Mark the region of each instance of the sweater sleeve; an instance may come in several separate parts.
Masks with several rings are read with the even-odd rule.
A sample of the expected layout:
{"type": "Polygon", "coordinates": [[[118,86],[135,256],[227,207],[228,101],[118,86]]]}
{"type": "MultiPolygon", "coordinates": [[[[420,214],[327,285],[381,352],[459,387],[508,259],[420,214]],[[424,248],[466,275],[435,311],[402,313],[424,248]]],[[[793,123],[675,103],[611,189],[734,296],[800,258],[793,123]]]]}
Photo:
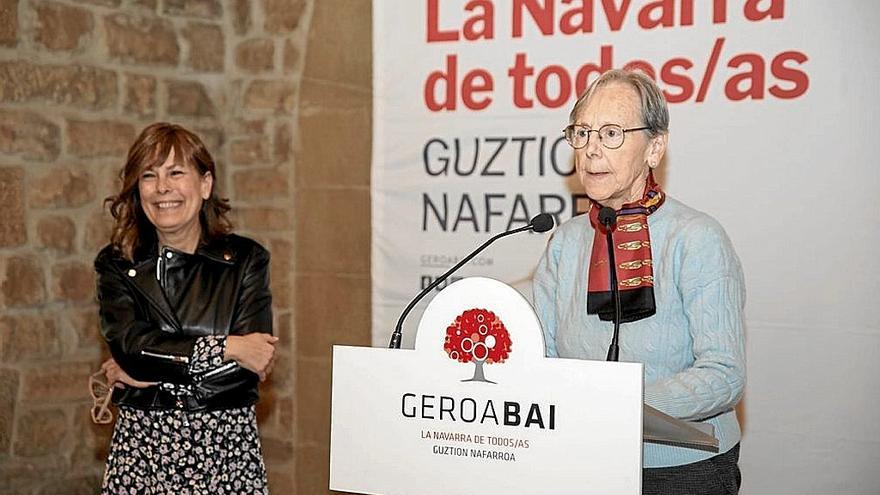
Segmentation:
{"type": "Polygon", "coordinates": [[[558,231],[551,239],[536,269],[533,282],[533,299],[536,311],[542,326],[545,345],[545,356],[550,357],[559,357],[556,346],[557,314],[557,309],[556,305],[558,285],[558,270],[561,245],[558,231]]]}
{"type": "Polygon", "coordinates": [[[744,318],[745,290],[742,270],[729,240],[721,227],[713,221],[707,221],[686,229],[678,258],[679,266],[678,288],[692,341],[693,364],[677,374],[645,386],[645,399],[647,403],[672,416],[688,420],[702,420],[733,409],[742,396],[746,374],[743,324],[744,318]]]}

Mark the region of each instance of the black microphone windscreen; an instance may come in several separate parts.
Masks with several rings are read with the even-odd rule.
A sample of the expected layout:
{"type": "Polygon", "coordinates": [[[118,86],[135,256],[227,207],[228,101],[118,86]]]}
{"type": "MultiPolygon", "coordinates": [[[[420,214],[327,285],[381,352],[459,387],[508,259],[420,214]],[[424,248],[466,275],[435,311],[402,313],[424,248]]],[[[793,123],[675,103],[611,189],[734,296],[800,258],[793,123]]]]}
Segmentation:
{"type": "Polygon", "coordinates": [[[601,224],[609,227],[615,224],[616,220],[616,211],[612,208],[608,207],[604,207],[599,210],[598,218],[601,224]]]}
{"type": "Polygon", "coordinates": [[[547,213],[541,213],[533,218],[530,223],[534,231],[540,233],[548,231],[554,227],[555,221],[553,216],[547,213]]]}

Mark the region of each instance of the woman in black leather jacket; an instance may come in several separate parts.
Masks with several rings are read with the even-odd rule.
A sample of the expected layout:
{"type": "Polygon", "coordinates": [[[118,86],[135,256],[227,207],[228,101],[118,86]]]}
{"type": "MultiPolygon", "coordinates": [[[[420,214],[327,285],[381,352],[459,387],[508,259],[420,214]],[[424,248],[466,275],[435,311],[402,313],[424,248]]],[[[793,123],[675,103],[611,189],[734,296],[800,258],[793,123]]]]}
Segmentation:
{"type": "Polygon", "coordinates": [[[115,223],[110,244],[99,253],[95,261],[102,332],[113,356],[103,367],[114,387],[113,399],[119,408],[101,493],[192,493],[237,494],[267,493],[265,469],[261,454],[254,407],[258,394],[258,385],[271,370],[274,358],[268,252],[255,241],[229,233],[228,202],[215,193],[216,176],[214,162],[198,136],[179,126],[159,122],[146,128],[132,146],[121,174],[122,190],[108,200],[115,223]]]}

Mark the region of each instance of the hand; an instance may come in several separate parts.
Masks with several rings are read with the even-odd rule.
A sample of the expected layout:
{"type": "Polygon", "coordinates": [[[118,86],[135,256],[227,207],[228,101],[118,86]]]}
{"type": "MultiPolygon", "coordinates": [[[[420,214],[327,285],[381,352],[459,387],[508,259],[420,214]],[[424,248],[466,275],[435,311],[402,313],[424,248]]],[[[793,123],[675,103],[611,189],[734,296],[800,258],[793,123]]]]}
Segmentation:
{"type": "Polygon", "coordinates": [[[113,358],[110,358],[101,365],[101,369],[105,374],[105,376],[109,385],[122,388],[126,385],[137,388],[144,388],[158,384],[155,382],[144,382],[136,380],[129,376],[116,362],[113,358]]]}
{"type": "Polygon", "coordinates": [[[228,336],[226,342],[226,351],[224,357],[225,361],[234,360],[241,366],[255,373],[260,377],[260,381],[264,381],[274,366],[275,344],[278,338],[266,333],[253,333],[241,336],[228,336]]]}

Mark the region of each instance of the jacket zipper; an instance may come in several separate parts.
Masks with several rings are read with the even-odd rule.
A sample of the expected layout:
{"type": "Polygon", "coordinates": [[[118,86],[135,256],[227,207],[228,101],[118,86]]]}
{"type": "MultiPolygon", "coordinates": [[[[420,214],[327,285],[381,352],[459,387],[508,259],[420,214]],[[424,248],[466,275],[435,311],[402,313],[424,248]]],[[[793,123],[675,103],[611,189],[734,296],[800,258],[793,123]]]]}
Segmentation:
{"type": "MultiPolygon", "coordinates": [[[[162,248],[158,255],[156,267],[156,278],[163,290],[165,287],[165,278],[166,264],[164,258],[167,248],[162,248]]],[[[169,360],[176,363],[189,363],[189,357],[185,356],[164,354],[143,350],[141,350],[141,355],[169,360]]]]}
{"type": "Polygon", "coordinates": [[[156,278],[163,290],[165,289],[166,275],[166,269],[167,267],[164,258],[168,248],[162,248],[159,253],[157,261],[156,272],[156,278]]]}
{"type": "Polygon", "coordinates": [[[166,354],[162,354],[144,350],[141,350],[141,355],[152,357],[160,358],[172,361],[178,363],[189,363],[189,358],[185,356],[174,355],[166,354]]]}
{"type": "Polygon", "coordinates": [[[231,369],[237,366],[237,362],[231,361],[201,375],[201,378],[204,379],[221,373],[231,369]]]}

